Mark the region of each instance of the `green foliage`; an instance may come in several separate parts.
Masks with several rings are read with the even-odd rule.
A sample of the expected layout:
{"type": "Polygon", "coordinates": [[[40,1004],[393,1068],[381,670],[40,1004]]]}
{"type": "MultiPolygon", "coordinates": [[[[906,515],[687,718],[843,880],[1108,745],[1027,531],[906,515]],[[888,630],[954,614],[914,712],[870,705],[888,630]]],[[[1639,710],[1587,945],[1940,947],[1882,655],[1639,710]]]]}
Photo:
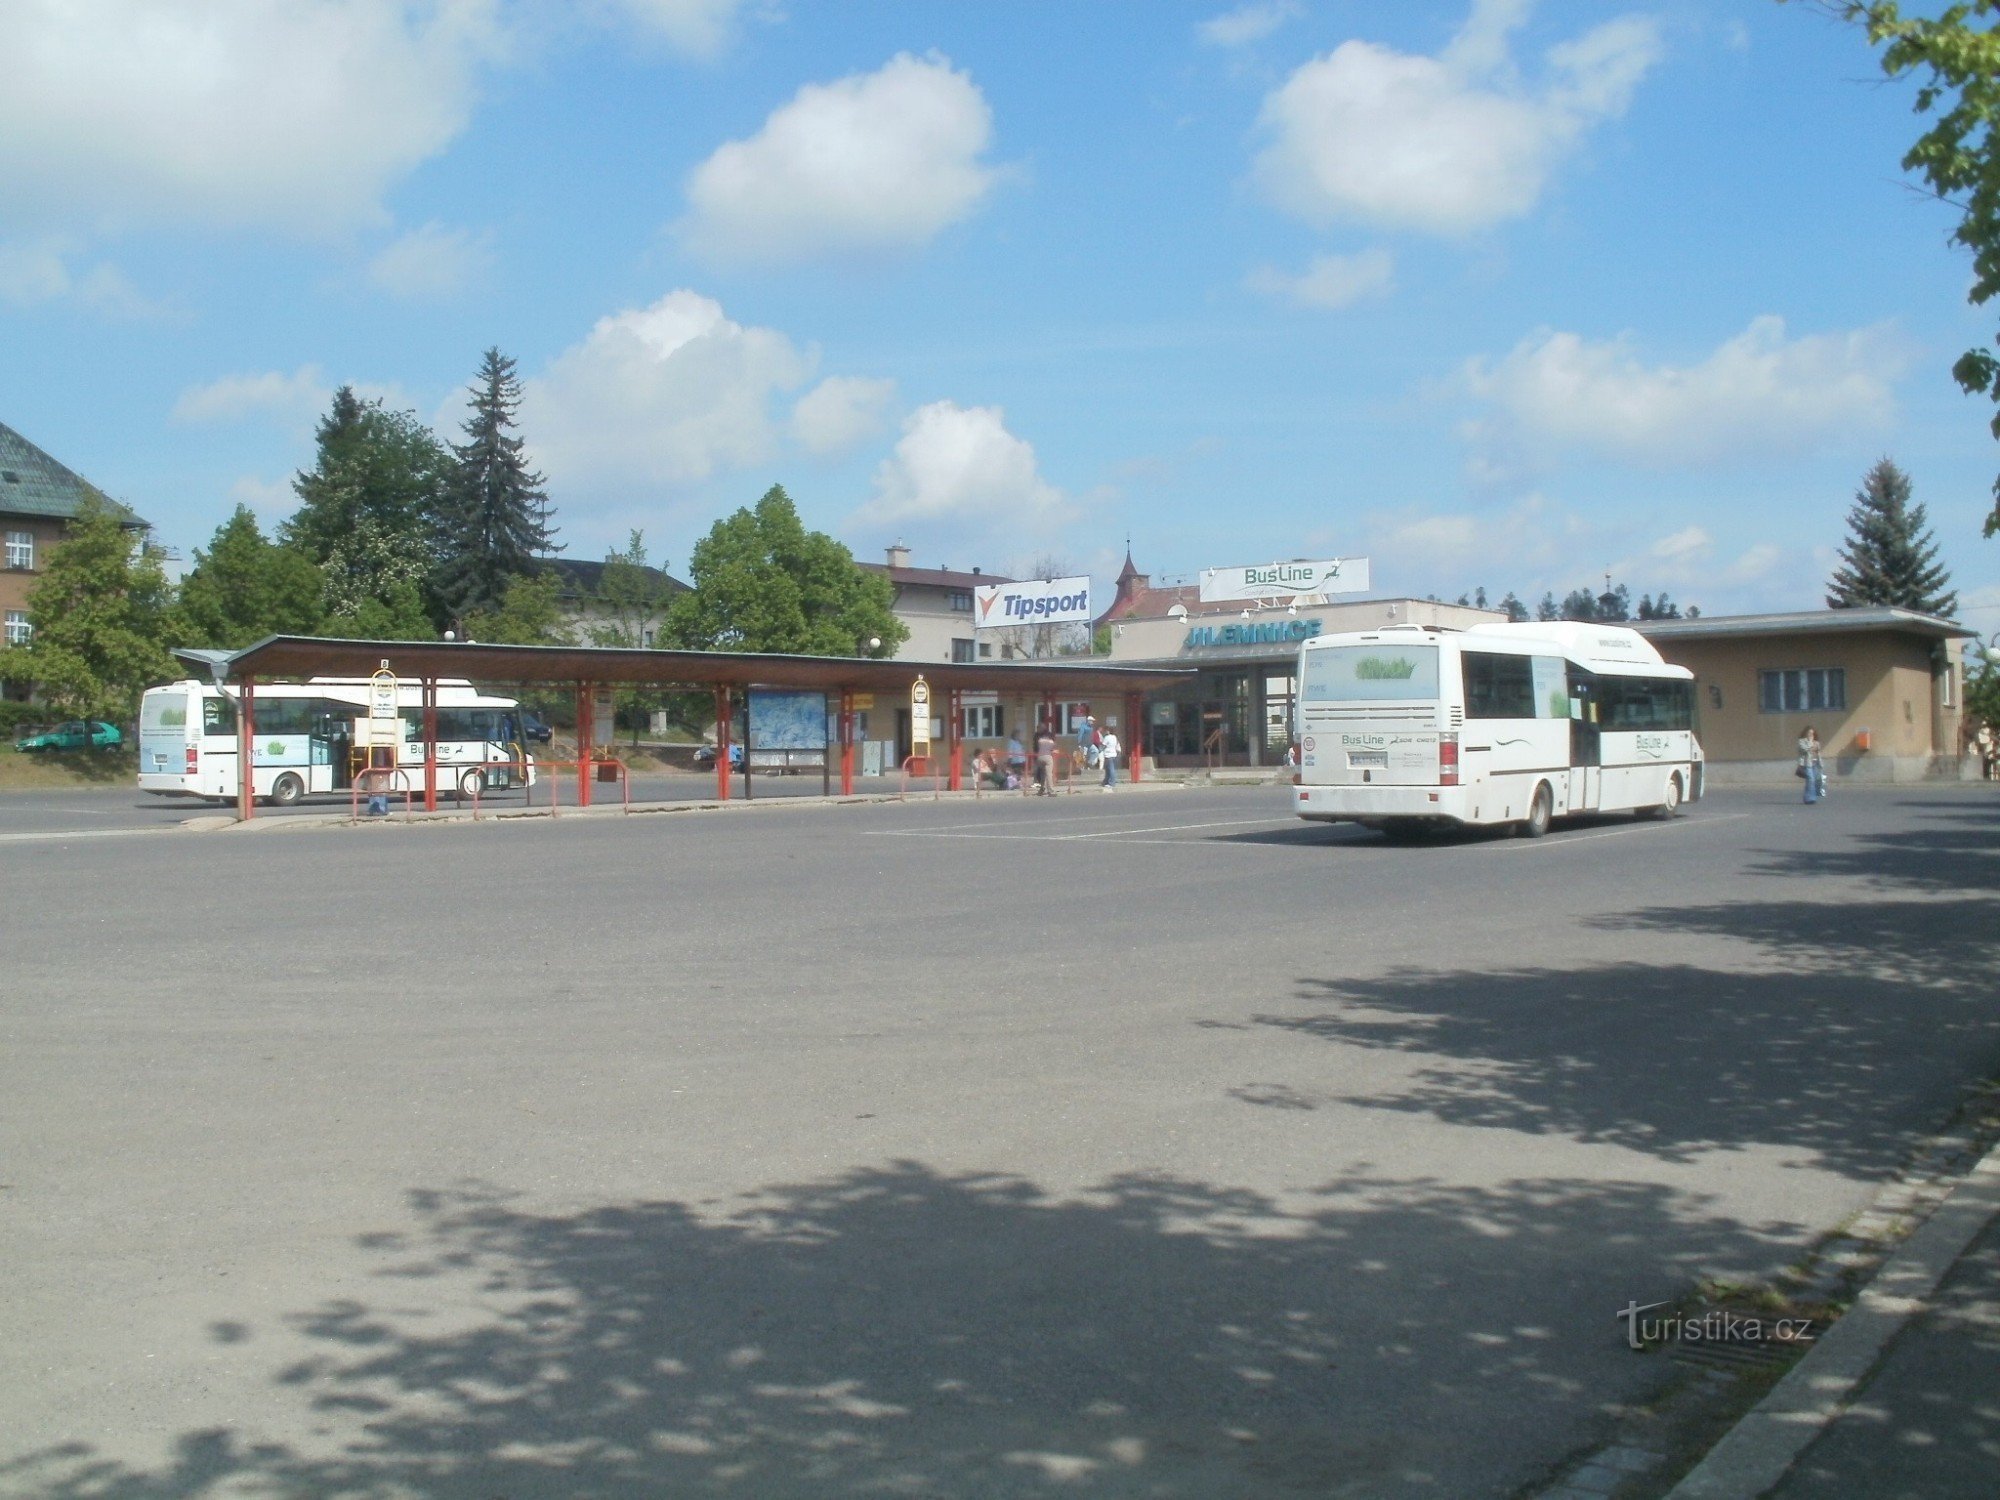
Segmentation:
{"type": "Polygon", "coordinates": [[[1531,617],[1528,606],[1510,590],[1501,600],[1498,608],[1505,612],[1512,623],[1520,623],[1528,621],[1531,617]]]}
{"type": "Polygon", "coordinates": [[[1965,679],[1964,708],[1966,720],[1987,724],[2000,730],[2000,667],[1987,662],[1976,672],[1968,672],[1965,679]]]}
{"type": "MultiPolygon", "coordinates": [[[[324,614],[349,623],[384,610],[397,619],[406,617],[406,585],[416,588],[420,602],[432,572],[431,532],[450,464],[449,452],[411,412],[386,412],[379,401],[362,401],[350,387],[342,387],[319,425],[315,466],[294,476],[301,507],[281,527],[279,541],[302,552],[321,572],[324,614]]],[[[400,639],[435,634],[427,616],[421,630],[403,630],[400,639]]]]}
{"type": "Polygon", "coordinates": [[[632,530],[627,549],[608,553],[593,606],[604,613],[587,628],[594,644],[615,647],[645,647],[664,623],[675,590],[663,572],[649,565],[641,530],[632,530]]]}
{"type": "Polygon", "coordinates": [[[1826,603],[1833,608],[1889,605],[1947,617],[1956,609],[1957,593],[1948,589],[1949,571],[1936,561],[1938,549],[1928,533],[1925,506],[1910,504],[1911,482],[1886,456],[1870,468],[1848,517],[1850,534],[1841,551],[1843,562],[1829,581],[1826,603]]]}
{"type": "Polygon", "coordinates": [[[295,549],[266,540],[249,508],[240,506],[216,532],[207,551],[195,550],[196,564],[181,584],[180,608],[187,633],[185,644],[238,649],[274,634],[313,634],[323,621],[321,574],[309,558],[295,549]]]}
{"type": "Polygon", "coordinates": [[[354,600],[349,607],[329,617],[323,628],[331,635],[342,638],[411,641],[430,641],[438,638],[417,580],[403,578],[384,582],[379,592],[354,600]]]}
{"type": "MultiPolygon", "coordinates": [[[[1938,196],[1958,208],[1962,217],[1951,238],[1972,253],[1973,277],[1967,300],[1981,307],[2000,292],[2000,146],[1994,131],[2000,120],[2000,26],[1973,24],[2000,13],[2000,0],[1974,0],[1948,5],[1934,17],[1909,17],[1894,0],[1829,0],[1820,7],[1865,26],[1870,42],[1882,48],[1881,66],[1888,77],[1919,76],[1914,111],[1936,118],[1901,160],[1903,168],[1920,176],[1938,196]]],[[[1953,376],[1967,393],[1985,395],[2000,404],[2000,360],[1990,348],[1969,349],[1954,365],[1953,376]]],[[[1984,524],[1986,536],[2000,531],[2000,479],[1995,482],[1996,507],[1984,524]]],[[[2000,438],[2000,413],[1988,425],[2000,438]]]]}
{"type": "Polygon", "coordinates": [[[121,513],[95,491],[87,497],[30,593],[28,614],[33,633],[28,645],[0,650],[0,678],[36,683],[54,718],[87,717],[129,724],[145,687],[173,679],[179,671],[165,644],[180,627],[159,562],[144,551],[139,535],[121,524],[121,513]]]}
{"type": "Polygon", "coordinates": [[[775,485],[754,506],[719,520],[694,550],[690,562],[691,590],[676,597],[667,611],[667,638],[685,648],[853,656],[863,641],[877,637],[882,644],[867,654],[890,656],[909,633],[892,612],[892,589],[886,576],[860,569],[845,546],[824,534],[805,530],[787,493],[775,485]]]}
{"type": "Polygon", "coordinates": [[[466,639],[489,643],[534,645],[570,643],[559,598],[559,582],[552,572],[544,571],[511,579],[499,608],[466,616],[462,622],[466,639]]]}
{"type": "Polygon", "coordinates": [[[514,362],[491,347],[485,353],[472,400],[472,413],[463,426],[466,443],[454,446],[451,476],[435,519],[434,543],[438,559],[435,589],[447,619],[499,610],[513,579],[533,573],[537,558],[552,550],[544,476],[527,469],[521,437],[512,435],[521,395],[514,362]]]}

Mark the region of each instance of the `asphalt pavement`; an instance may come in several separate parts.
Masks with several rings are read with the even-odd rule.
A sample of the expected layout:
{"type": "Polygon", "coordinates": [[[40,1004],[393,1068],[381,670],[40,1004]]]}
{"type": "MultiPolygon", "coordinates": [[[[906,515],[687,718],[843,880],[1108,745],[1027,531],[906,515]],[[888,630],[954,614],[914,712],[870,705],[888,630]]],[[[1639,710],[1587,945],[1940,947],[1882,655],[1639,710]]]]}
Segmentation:
{"type": "Polygon", "coordinates": [[[1667,1359],[1626,1349],[1617,1310],[1783,1266],[1861,1208],[1977,1080],[2000,1072],[1993,788],[1944,786],[1847,792],[1807,809],[1788,790],[1719,792],[1673,823],[1596,820],[1535,841],[1477,836],[1402,847],[1356,830],[1298,825],[1277,789],[766,807],[726,812],[90,837],[83,818],[0,847],[11,969],[0,999],[1,1494],[732,1495],[1509,1496],[1554,1475],[1677,1377],[1667,1359]]]}

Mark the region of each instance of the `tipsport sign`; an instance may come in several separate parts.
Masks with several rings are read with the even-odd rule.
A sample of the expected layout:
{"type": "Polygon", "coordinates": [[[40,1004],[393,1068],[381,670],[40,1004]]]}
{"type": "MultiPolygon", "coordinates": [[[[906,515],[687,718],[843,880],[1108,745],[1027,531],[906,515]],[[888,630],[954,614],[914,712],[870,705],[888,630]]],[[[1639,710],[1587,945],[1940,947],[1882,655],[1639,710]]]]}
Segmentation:
{"type": "Polygon", "coordinates": [[[1090,579],[1086,576],[1048,580],[1038,580],[982,586],[975,589],[975,629],[1006,628],[1027,625],[1088,622],[1093,618],[1090,600],[1090,579]]]}

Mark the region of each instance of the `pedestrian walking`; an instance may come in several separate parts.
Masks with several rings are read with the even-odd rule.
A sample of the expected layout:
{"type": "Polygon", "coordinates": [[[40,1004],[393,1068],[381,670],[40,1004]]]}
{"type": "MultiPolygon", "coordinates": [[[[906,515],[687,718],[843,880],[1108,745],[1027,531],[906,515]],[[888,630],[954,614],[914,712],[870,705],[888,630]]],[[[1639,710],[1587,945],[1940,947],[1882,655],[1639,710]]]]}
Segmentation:
{"type": "Polygon", "coordinates": [[[1116,783],[1115,768],[1117,759],[1123,749],[1114,729],[1107,728],[1100,733],[1099,755],[1103,770],[1102,790],[1106,792],[1114,791],[1116,783]]]}
{"type": "Polygon", "coordinates": [[[1035,794],[1039,796],[1052,795],[1054,790],[1054,765],[1057,748],[1057,741],[1051,725],[1043,723],[1038,730],[1035,742],[1035,794]]]}
{"type": "Polygon", "coordinates": [[[1827,795],[1821,743],[1815,727],[1807,726],[1799,737],[1797,774],[1805,780],[1803,800],[1805,804],[1814,804],[1827,795]]]}

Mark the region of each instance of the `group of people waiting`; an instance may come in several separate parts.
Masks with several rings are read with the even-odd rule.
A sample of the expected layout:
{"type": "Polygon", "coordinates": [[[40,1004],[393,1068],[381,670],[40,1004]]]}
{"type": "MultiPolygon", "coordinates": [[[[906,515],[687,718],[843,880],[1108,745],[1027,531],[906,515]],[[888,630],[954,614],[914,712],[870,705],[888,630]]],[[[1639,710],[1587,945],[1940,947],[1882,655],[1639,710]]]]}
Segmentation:
{"type": "MultiPolygon", "coordinates": [[[[1004,751],[997,748],[980,751],[973,766],[978,784],[996,789],[1030,791],[1037,796],[1054,794],[1056,782],[1056,758],[1061,749],[1052,725],[1046,722],[1039,725],[1034,739],[1032,784],[1029,780],[1030,753],[1018,734],[1010,736],[1004,751]]],[[[1124,750],[1113,728],[1100,728],[1094,716],[1086,716],[1077,729],[1073,755],[1075,771],[1102,770],[1101,791],[1110,792],[1116,788],[1116,764],[1124,750]]]]}

